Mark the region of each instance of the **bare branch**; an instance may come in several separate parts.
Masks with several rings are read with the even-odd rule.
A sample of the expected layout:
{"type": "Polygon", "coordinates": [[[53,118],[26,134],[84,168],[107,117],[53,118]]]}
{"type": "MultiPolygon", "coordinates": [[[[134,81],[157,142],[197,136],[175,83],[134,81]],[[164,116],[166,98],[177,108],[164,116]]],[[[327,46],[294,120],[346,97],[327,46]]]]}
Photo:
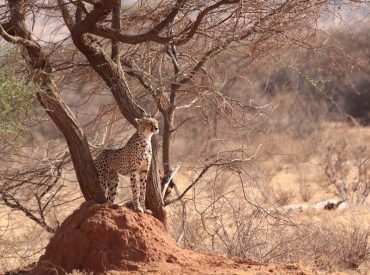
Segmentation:
{"type": "Polygon", "coordinates": [[[96,35],[129,44],[137,44],[149,41],[157,42],[158,43],[165,44],[171,41],[171,38],[164,37],[160,37],[159,33],[167,27],[174,19],[183,5],[187,0],[178,0],[175,6],[169,14],[157,25],[150,30],[145,33],[137,35],[129,35],[121,34],[119,30],[112,29],[101,26],[97,26],[93,29],[90,29],[89,32],[96,35]]]}
{"type": "Polygon", "coordinates": [[[180,168],[181,166],[181,162],[180,162],[171,170],[170,174],[166,175],[166,176],[162,181],[162,200],[164,200],[167,189],[171,181],[176,174],[180,168]]]}
{"type": "Polygon", "coordinates": [[[182,194],[175,199],[165,202],[165,206],[175,203],[181,200],[187,193],[189,191],[200,181],[210,168],[220,166],[230,166],[247,162],[249,162],[255,158],[255,155],[251,157],[246,159],[234,159],[225,161],[219,160],[216,162],[208,164],[204,167],[198,175],[196,179],[184,190],[182,194]]]}
{"type": "Polygon", "coordinates": [[[13,209],[22,211],[26,216],[47,230],[48,232],[53,233],[55,232],[55,229],[46,224],[45,220],[37,217],[33,214],[26,208],[19,203],[16,199],[12,197],[8,194],[4,193],[4,191],[0,190],[1,197],[4,202],[6,206],[13,209]]]}

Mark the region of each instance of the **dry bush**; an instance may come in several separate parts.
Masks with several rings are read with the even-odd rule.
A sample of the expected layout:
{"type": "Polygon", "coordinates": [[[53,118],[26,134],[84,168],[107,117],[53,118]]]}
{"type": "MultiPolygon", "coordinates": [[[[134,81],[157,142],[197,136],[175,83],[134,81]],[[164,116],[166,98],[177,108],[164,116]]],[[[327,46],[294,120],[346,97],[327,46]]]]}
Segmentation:
{"type": "Polygon", "coordinates": [[[274,203],[280,206],[288,205],[293,197],[294,197],[294,190],[290,189],[285,190],[281,189],[279,190],[275,190],[274,195],[274,203]]]}
{"type": "Polygon", "coordinates": [[[302,232],[308,236],[301,248],[303,253],[303,257],[315,262],[314,263],[317,267],[325,269],[334,269],[338,268],[343,269],[353,269],[359,267],[360,264],[370,259],[370,249],[369,245],[370,237],[370,229],[363,226],[357,222],[352,222],[348,224],[340,223],[324,223],[321,225],[312,225],[302,232]]]}
{"type": "Polygon", "coordinates": [[[271,178],[266,178],[268,179],[264,179],[258,194],[259,199],[258,200],[263,206],[268,207],[279,207],[288,205],[293,202],[293,201],[297,196],[295,188],[291,187],[285,187],[284,184],[278,183],[280,184],[275,184],[271,178]]]}
{"type": "Polygon", "coordinates": [[[298,262],[324,270],[355,269],[370,259],[370,249],[369,245],[370,237],[370,228],[363,226],[360,222],[338,223],[326,221],[318,224],[310,224],[302,226],[282,225],[275,224],[269,232],[269,237],[265,240],[269,243],[265,247],[261,246],[263,252],[263,256],[261,260],[277,262],[298,262]]]}
{"type": "Polygon", "coordinates": [[[364,203],[366,200],[370,192],[370,148],[366,145],[360,145],[353,148],[347,144],[347,142],[343,140],[333,145],[328,146],[323,164],[324,171],[328,182],[327,181],[328,186],[334,186],[336,194],[344,200],[349,200],[358,203],[364,203]]]}
{"type": "Polygon", "coordinates": [[[47,243],[50,236],[47,232],[40,227],[33,225],[24,225],[24,222],[15,223],[12,221],[6,228],[0,226],[0,273],[9,270],[23,267],[32,262],[35,262],[42,253],[47,243]]]}
{"type": "Polygon", "coordinates": [[[265,213],[260,209],[255,209],[248,207],[244,202],[237,205],[227,205],[228,199],[221,199],[207,210],[198,213],[189,207],[188,212],[191,212],[187,218],[184,237],[181,243],[185,248],[199,250],[203,250],[215,253],[224,254],[228,256],[236,256],[246,258],[251,258],[260,259],[262,251],[260,247],[266,245],[266,242],[261,239],[265,236],[264,221],[266,217],[265,213]],[[225,210],[221,211],[222,208],[226,209],[230,207],[234,210],[229,211],[225,210]]]}
{"type": "Polygon", "coordinates": [[[303,227],[293,226],[276,226],[270,230],[269,246],[264,247],[264,253],[263,260],[278,262],[301,262],[325,270],[348,269],[353,269],[358,268],[360,264],[370,259],[370,249],[369,245],[370,237],[370,229],[363,226],[359,223],[330,223],[324,222],[321,224],[311,224],[303,227]]]}
{"type": "MultiPolygon", "coordinates": [[[[185,232],[181,244],[187,248],[205,250],[211,252],[268,262],[289,263],[295,263],[299,262],[309,266],[324,270],[355,269],[370,259],[370,228],[363,226],[359,221],[335,222],[330,222],[326,219],[322,222],[305,224],[293,222],[293,216],[278,214],[259,207],[241,199],[236,199],[232,196],[222,196],[218,197],[206,204],[195,201],[187,204],[187,216],[185,224],[185,232]]],[[[177,208],[176,218],[181,221],[181,211],[177,208]]],[[[181,230],[173,230],[172,232],[177,238],[181,230]]]]}

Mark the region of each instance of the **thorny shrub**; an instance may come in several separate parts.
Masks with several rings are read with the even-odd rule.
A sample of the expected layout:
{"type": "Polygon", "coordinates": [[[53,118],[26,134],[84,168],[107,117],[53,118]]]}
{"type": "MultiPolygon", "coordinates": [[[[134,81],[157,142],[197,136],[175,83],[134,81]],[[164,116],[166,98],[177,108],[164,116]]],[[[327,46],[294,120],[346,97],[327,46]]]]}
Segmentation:
{"type": "Polygon", "coordinates": [[[329,269],[339,268],[346,269],[355,269],[363,262],[370,259],[370,251],[369,242],[370,232],[369,228],[364,227],[358,223],[353,223],[347,224],[341,223],[337,224],[331,223],[325,223],[321,225],[316,225],[309,227],[305,233],[307,234],[306,250],[302,248],[305,253],[306,251],[306,257],[312,258],[316,266],[320,268],[329,269]]]}
{"type": "Polygon", "coordinates": [[[333,145],[328,146],[323,164],[324,171],[327,179],[328,186],[334,186],[336,194],[344,200],[352,201],[358,203],[364,203],[366,200],[370,192],[370,148],[366,145],[360,145],[352,149],[344,140],[333,145]]]}
{"type": "MultiPolygon", "coordinates": [[[[181,244],[187,248],[205,250],[216,253],[267,262],[290,263],[300,263],[325,270],[357,269],[363,262],[370,260],[370,229],[357,221],[337,222],[324,222],[299,224],[292,222],[289,216],[276,213],[269,213],[261,208],[256,208],[241,203],[239,206],[233,205],[233,211],[215,211],[210,218],[207,213],[203,212],[198,216],[193,212],[188,210],[185,227],[185,233],[181,244]]],[[[217,210],[221,210],[217,202],[213,207],[217,210]]],[[[177,232],[172,232],[175,236],[177,232]]],[[[225,204],[225,201],[220,203],[225,204]]]]}

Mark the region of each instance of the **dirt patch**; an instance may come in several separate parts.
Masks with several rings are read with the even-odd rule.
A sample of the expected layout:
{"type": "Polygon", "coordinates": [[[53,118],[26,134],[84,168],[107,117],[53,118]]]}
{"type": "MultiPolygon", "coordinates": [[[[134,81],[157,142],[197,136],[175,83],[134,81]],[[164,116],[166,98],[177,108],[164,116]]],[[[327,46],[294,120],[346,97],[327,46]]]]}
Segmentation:
{"type": "Polygon", "coordinates": [[[148,272],[154,274],[170,274],[187,272],[193,274],[253,274],[257,272],[261,274],[310,274],[297,267],[281,267],[237,259],[196,252],[184,249],[178,246],[172,238],[166,233],[162,224],[150,215],[134,212],[124,207],[103,205],[99,205],[92,202],[86,202],[70,216],[65,220],[52,239],[31,274],[62,274],[76,270],[98,272],[115,272],[113,274],[123,274],[130,271],[135,271],[139,273],[148,272]]]}

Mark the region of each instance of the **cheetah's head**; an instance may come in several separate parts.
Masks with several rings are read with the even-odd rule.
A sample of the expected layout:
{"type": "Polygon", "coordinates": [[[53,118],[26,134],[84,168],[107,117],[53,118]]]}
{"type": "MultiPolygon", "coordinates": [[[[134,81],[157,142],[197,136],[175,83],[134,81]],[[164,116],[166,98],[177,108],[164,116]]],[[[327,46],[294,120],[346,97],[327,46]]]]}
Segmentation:
{"type": "Polygon", "coordinates": [[[138,127],[137,125],[138,132],[139,131],[150,134],[158,134],[159,132],[159,125],[157,120],[153,118],[143,118],[141,119],[135,119],[137,123],[138,127]]]}

